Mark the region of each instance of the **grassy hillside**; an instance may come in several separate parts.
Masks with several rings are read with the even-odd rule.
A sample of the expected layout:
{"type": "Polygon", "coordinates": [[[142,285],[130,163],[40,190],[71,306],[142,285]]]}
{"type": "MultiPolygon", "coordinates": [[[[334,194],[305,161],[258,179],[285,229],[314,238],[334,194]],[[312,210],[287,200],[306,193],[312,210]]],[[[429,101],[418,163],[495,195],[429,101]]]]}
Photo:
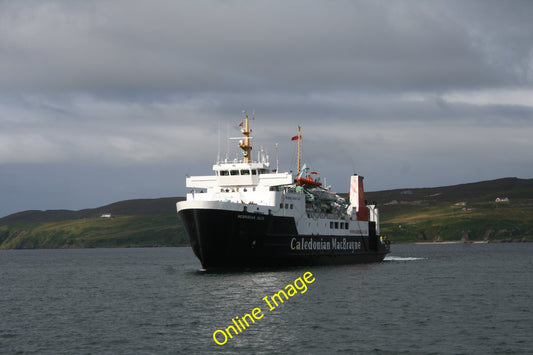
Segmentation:
{"type": "Polygon", "coordinates": [[[25,211],[13,214],[0,219],[0,225],[32,224],[41,223],[62,221],[66,220],[86,218],[95,218],[105,214],[128,216],[135,215],[153,215],[173,213],[176,209],[175,205],[177,201],[183,200],[183,198],[177,197],[167,197],[169,198],[149,199],[138,199],[121,201],[93,209],[85,209],[77,211],[67,210],[49,210],[45,211],[33,210],[25,211]]]}
{"type": "Polygon", "coordinates": [[[533,240],[533,179],[506,178],[490,181],[437,188],[403,189],[369,193],[366,196],[369,201],[376,201],[380,207],[381,215],[381,232],[388,235],[394,242],[453,241],[459,240],[468,241],[520,240],[525,239],[533,240]],[[495,202],[496,198],[509,198],[509,202],[495,202]]]}
{"type": "MultiPolygon", "coordinates": [[[[393,242],[470,241],[533,240],[533,179],[506,178],[491,181],[435,188],[401,189],[366,193],[367,200],[379,204],[381,215],[381,232],[389,237],[393,242]],[[495,203],[497,197],[508,197],[510,202],[495,203]]],[[[60,210],[46,211],[27,211],[14,214],[0,219],[0,249],[31,248],[123,247],[154,246],[175,246],[188,244],[188,239],[175,210],[175,203],[181,198],[167,198],[123,201],[97,208],[77,211],[60,210]],[[111,218],[102,218],[101,214],[111,214],[111,218]]]]}
{"type": "Polygon", "coordinates": [[[175,209],[175,203],[181,198],[164,198],[160,199],[132,200],[123,201],[98,208],[78,211],[55,210],[51,211],[27,211],[11,215],[0,219],[0,249],[37,248],[122,247],[159,246],[175,246],[188,244],[188,240],[175,209]],[[102,218],[101,214],[111,214],[111,218],[102,218]]]}

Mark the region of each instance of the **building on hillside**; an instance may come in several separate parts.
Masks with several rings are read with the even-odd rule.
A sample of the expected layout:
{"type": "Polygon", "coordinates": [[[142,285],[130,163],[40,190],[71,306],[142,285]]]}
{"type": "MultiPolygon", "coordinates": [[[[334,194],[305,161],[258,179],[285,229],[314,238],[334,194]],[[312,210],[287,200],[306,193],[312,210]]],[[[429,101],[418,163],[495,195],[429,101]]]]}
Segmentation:
{"type": "Polygon", "coordinates": [[[501,198],[499,197],[495,199],[495,202],[498,203],[509,203],[510,201],[508,197],[505,197],[501,198]]]}

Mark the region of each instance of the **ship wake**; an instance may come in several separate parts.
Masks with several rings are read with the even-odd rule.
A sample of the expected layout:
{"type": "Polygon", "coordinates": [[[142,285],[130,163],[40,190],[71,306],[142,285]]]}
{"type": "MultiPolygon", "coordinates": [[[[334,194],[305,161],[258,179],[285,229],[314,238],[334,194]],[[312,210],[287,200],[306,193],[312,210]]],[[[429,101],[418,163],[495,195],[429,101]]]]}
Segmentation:
{"type": "Polygon", "coordinates": [[[391,262],[402,261],[414,261],[427,260],[427,258],[412,257],[408,257],[390,256],[386,256],[383,261],[387,262],[387,261],[391,262]]]}

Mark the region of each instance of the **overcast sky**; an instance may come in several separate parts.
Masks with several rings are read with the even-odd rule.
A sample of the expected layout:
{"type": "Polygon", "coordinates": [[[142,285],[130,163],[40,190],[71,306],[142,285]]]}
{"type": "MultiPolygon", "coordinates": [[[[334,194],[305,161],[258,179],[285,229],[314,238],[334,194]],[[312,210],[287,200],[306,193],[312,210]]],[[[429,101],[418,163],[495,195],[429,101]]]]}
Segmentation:
{"type": "Polygon", "coordinates": [[[338,193],[348,191],[349,175],[355,172],[365,176],[366,190],[439,186],[508,177],[533,178],[533,1],[308,1],[186,1],[166,0],[46,1],[4,0],[0,2],[0,216],[28,209],[78,209],[95,207],[126,199],[185,195],[185,175],[209,175],[219,152],[226,154],[226,136],[237,136],[243,110],[254,114],[254,152],[262,145],[275,162],[275,143],[279,143],[280,170],[294,169],[296,145],[290,139],[302,125],[304,160],[323,175],[338,193]]]}

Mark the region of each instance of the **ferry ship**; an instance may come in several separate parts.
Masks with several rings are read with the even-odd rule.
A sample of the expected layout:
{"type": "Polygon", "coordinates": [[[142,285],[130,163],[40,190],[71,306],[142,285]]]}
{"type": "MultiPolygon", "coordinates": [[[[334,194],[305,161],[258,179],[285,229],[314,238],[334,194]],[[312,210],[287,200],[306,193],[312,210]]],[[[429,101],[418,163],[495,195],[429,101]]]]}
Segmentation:
{"type": "Polygon", "coordinates": [[[298,135],[291,138],[298,141],[298,167],[296,177],[290,172],[281,172],[272,168],[266,154],[259,154],[256,162],[251,159],[252,154],[250,119],[247,115],[240,125],[242,136],[237,146],[242,150],[242,159],[218,161],[213,167],[214,174],[209,176],[192,176],[186,178],[186,187],[192,189],[185,200],[177,203],[177,211],[189,236],[191,247],[205,270],[235,269],[380,262],[390,250],[389,242],[380,235],[378,207],[367,203],[364,198],[363,177],[356,174],[350,177],[349,201],[323,187],[318,172],[309,170],[306,166],[300,167],[301,130],[298,126],[298,135]]]}

